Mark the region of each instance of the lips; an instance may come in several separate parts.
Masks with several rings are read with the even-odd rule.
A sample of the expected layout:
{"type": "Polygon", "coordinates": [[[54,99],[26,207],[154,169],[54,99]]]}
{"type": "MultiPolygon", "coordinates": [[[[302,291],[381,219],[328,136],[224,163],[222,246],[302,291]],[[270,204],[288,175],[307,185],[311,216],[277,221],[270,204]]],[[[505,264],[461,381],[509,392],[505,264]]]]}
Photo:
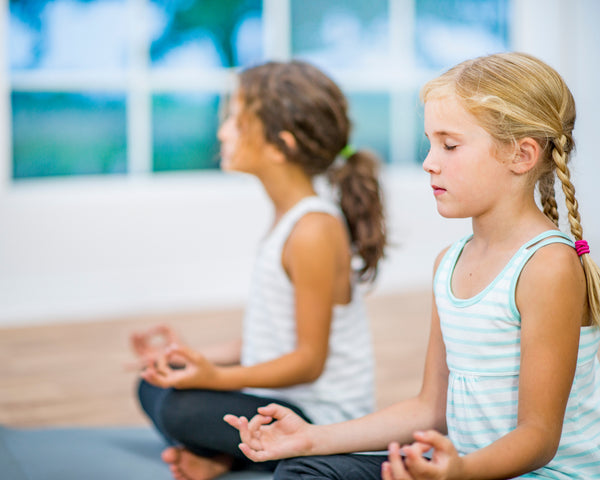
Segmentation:
{"type": "Polygon", "coordinates": [[[434,195],[437,196],[442,194],[446,192],[446,189],[443,188],[436,185],[431,185],[434,195]]]}

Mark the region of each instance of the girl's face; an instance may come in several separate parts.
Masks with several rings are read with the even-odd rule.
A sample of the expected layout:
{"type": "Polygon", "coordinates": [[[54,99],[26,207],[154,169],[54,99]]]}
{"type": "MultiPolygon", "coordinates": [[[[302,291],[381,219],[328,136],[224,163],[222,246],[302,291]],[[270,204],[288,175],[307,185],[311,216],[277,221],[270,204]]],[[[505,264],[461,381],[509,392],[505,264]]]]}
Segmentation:
{"type": "Polygon", "coordinates": [[[247,173],[256,174],[259,167],[259,162],[262,157],[261,153],[265,143],[259,121],[255,119],[243,118],[243,102],[239,94],[233,97],[229,105],[227,116],[219,129],[217,136],[221,143],[220,153],[221,157],[221,168],[226,171],[238,171],[247,173]]]}
{"type": "Polygon", "coordinates": [[[505,191],[507,176],[511,173],[506,165],[495,156],[497,149],[491,136],[477,123],[476,119],[463,108],[455,97],[450,96],[428,100],[425,105],[425,133],[430,142],[430,149],[423,165],[424,170],[430,174],[430,180],[438,211],[442,216],[450,218],[463,218],[481,215],[490,210],[505,191]]]}

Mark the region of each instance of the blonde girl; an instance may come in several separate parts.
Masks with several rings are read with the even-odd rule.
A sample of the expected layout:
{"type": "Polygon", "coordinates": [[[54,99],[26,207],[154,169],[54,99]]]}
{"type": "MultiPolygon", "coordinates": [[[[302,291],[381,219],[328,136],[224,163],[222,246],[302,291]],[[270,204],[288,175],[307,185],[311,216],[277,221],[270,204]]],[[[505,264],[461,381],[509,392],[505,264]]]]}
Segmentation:
{"type": "MultiPolygon", "coordinates": [[[[176,479],[206,479],[252,464],[238,448],[238,432],[222,421],[223,414],[252,415],[260,405],[273,401],[281,402],[311,423],[332,423],[365,415],[373,409],[373,362],[368,321],[357,282],[374,280],[386,240],[381,194],[377,177],[377,160],[372,154],[349,147],[350,124],[346,99],[336,84],[321,71],[306,63],[296,61],[283,63],[271,62],[248,69],[239,74],[239,86],[231,101],[229,112],[219,131],[223,170],[253,174],[261,183],[273,206],[273,222],[258,248],[241,339],[199,352],[186,347],[169,327],[154,328],[133,336],[134,351],[146,361],[138,396],[144,410],[171,446],[162,455],[176,479]],[[328,176],[335,191],[331,198],[317,196],[313,179],[322,173],[328,176]],[[164,351],[153,349],[152,337],[158,335],[171,345],[164,351]]],[[[272,471],[274,462],[264,466],[272,471]]]]}
{"type": "Polygon", "coordinates": [[[441,252],[435,263],[433,312],[422,390],[413,398],[357,420],[321,427],[307,425],[288,410],[273,404],[261,409],[248,425],[247,419],[228,416],[227,421],[241,430],[243,453],[256,461],[293,456],[324,455],[388,448],[388,455],[340,455],[300,458],[281,462],[275,478],[406,479],[504,479],[509,478],[600,479],[600,368],[597,354],[600,344],[599,270],[589,256],[589,247],[582,237],[581,221],[568,168],[573,142],[575,111],[573,96],[558,73],[540,60],[522,53],[505,53],[478,58],[460,64],[425,85],[421,93],[425,106],[425,132],[432,145],[423,166],[429,177],[439,213],[448,218],[471,217],[473,233],[441,252]],[[572,238],[559,231],[554,186],[557,177],[565,195],[572,238]],[[537,184],[542,205],[540,209],[534,195],[537,184]]]}

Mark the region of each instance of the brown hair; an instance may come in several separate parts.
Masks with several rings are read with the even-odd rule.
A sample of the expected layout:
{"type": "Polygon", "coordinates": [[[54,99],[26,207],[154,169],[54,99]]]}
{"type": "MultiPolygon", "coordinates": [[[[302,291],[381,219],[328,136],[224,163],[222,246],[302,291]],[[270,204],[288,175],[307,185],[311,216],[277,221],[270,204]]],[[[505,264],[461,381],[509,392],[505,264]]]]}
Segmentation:
{"type": "MultiPolygon", "coordinates": [[[[450,95],[455,96],[463,106],[499,144],[506,145],[527,137],[535,139],[543,149],[541,160],[532,174],[532,181],[537,183],[544,214],[558,227],[558,211],[554,188],[556,177],[560,180],[565,197],[571,233],[576,240],[581,240],[583,235],[574,186],[571,181],[569,168],[570,154],[574,148],[573,130],[576,115],[574,98],[563,79],[553,68],[531,55],[520,53],[502,53],[478,58],[461,63],[425,85],[420,93],[423,101],[450,95]]],[[[587,253],[580,256],[587,282],[588,297],[592,318],[600,326],[600,270],[587,253]]]]}
{"type": "Polygon", "coordinates": [[[326,172],[330,182],[338,189],[339,203],[347,222],[354,250],[363,261],[358,271],[359,279],[371,281],[376,277],[378,262],[383,256],[386,243],[386,232],[381,191],[378,179],[378,159],[371,153],[361,150],[354,152],[341,162],[340,153],[348,143],[351,125],[347,112],[348,106],[346,98],[340,89],[328,76],[312,65],[299,61],[285,62],[270,62],[242,71],[239,76],[239,91],[245,113],[256,117],[261,122],[266,141],[276,146],[290,162],[296,162],[310,177],[326,172]],[[286,130],[294,136],[296,144],[292,150],[279,135],[286,130]],[[340,165],[334,164],[335,159],[340,158],[340,165]]]}

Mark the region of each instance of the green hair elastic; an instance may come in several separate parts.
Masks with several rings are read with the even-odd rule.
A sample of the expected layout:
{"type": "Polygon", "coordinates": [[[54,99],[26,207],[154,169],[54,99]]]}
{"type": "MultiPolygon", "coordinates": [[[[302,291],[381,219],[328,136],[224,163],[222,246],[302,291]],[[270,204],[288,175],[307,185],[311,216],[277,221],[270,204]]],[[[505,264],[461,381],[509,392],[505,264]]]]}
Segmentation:
{"type": "Polygon", "coordinates": [[[346,159],[350,158],[353,154],[354,155],[357,151],[352,145],[348,144],[340,151],[339,155],[346,159]]]}

